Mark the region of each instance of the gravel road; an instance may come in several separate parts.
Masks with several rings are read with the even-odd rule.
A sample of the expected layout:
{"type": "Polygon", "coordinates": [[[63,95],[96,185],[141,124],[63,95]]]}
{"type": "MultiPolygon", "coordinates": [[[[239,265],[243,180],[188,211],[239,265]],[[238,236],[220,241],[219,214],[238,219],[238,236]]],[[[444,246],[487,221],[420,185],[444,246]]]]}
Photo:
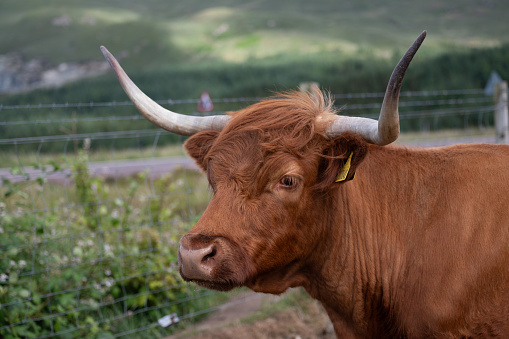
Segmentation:
{"type": "MultiPolygon", "coordinates": [[[[151,178],[156,178],[170,172],[177,167],[181,167],[191,169],[198,169],[193,160],[188,157],[180,156],[181,157],[157,158],[149,158],[130,160],[125,160],[98,162],[93,162],[89,163],[89,168],[92,175],[110,178],[119,177],[128,177],[149,169],[151,178]]],[[[495,143],[495,136],[470,136],[441,139],[420,140],[410,141],[398,141],[397,144],[408,147],[436,147],[462,143],[495,143]]],[[[47,182],[64,184],[70,182],[70,169],[69,169],[46,175],[47,182]]],[[[25,176],[17,175],[12,175],[9,168],[0,168],[0,178],[4,177],[12,182],[17,182],[26,180],[25,176]]],[[[29,167],[25,167],[24,171],[32,179],[45,175],[42,171],[29,167]]]]}
{"type": "MultiPolygon", "coordinates": [[[[149,176],[152,178],[158,178],[178,167],[193,169],[197,169],[197,167],[192,159],[183,156],[181,157],[157,158],[149,158],[129,160],[94,162],[89,163],[89,170],[92,175],[108,178],[116,178],[128,177],[149,169],[149,176]]],[[[30,167],[24,167],[24,172],[32,179],[45,176],[48,182],[55,183],[66,184],[70,182],[71,170],[67,169],[49,174],[45,175],[41,170],[30,167]]],[[[27,177],[20,175],[12,175],[7,167],[0,169],[0,178],[5,178],[13,182],[25,181],[27,177]]],[[[46,172],[49,173],[52,171],[49,167],[46,172]]]]}

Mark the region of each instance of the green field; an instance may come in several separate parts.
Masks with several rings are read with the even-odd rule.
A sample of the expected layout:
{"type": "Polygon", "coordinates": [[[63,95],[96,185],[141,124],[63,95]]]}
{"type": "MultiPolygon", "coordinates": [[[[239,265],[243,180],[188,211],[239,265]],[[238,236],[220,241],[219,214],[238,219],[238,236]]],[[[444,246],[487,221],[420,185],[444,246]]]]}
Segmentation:
{"type": "MultiPolygon", "coordinates": [[[[296,88],[302,81],[317,81],[325,89],[335,93],[362,93],[383,92],[397,59],[388,60],[371,57],[347,59],[339,63],[332,58],[314,56],[293,60],[283,59],[271,63],[260,60],[247,64],[230,64],[219,62],[209,65],[175,67],[160,71],[131,72],[129,67],[125,67],[139,87],[154,99],[179,99],[198,98],[202,90],[208,90],[213,99],[264,96],[271,95],[275,91],[296,88]]],[[[156,127],[143,119],[135,120],[128,117],[141,117],[134,107],[129,105],[88,107],[88,106],[37,109],[37,104],[126,101],[126,97],[113,72],[102,76],[70,84],[58,89],[36,90],[29,93],[0,97],[2,120],[7,123],[0,125],[0,135],[6,139],[69,134],[73,129],[79,134],[151,129],[156,127]],[[34,104],[34,109],[9,109],[8,105],[19,105],[34,104]],[[36,120],[56,122],[47,124],[24,123],[36,120]],[[128,118],[122,120],[99,120],[112,116],[128,118]],[[76,118],[76,125],[70,118],[76,118]]],[[[509,43],[500,47],[459,51],[428,57],[417,56],[406,75],[402,91],[458,89],[483,89],[492,70],[497,70],[505,80],[509,78],[509,43]]],[[[123,138],[115,141],[115,149],[119,149],[139,146],[150,147],[154,140],[149,138],[134,139],[123,138]]],[[[216,101],[216,112],[238,110],[251,102],[221,103],[216,101]]],[[[196,103],[164,105],[172,110],[183,113],[195,112],[196,103]]],[[[463,117],[457,116],[450,121],[442,120],[439,128],[464,128],[463,117]]],[[[335,101],[338,106],[378,102],[374,98],[356,99],[342,99],[335,101]]],[[[410,118],[401,123],[404,132],[419,130],[418,116],[415,121],[410,118]]],[[[64,144],[44,143],[41,152],[62,152],[64,144]]],[[[446,104],[447,107],[435,106],[412,107],[413,111],[462,107],[446,104]]],[[[14,152],[14,148],[24,152],[25,146],[10,145],[1,148],[3,152],[14,152]]],[[[159,144],[175,143],[178,138],[172,135],[166,135],[159,144]]],[[[351,112],[351,114],[377,114],[377,108],[351,112]]],[[[111,148],[111,141],[105,140],[100,147],[111,148]]],[[[450,98],[437,96],[426,100],[441,100],[450,98]]],[[[489,106],[493,100],[485,97],[489,106]]],[[[36,148],[25,152],[37,152],[36,148]]],[[[94,147],[100,146],[96,140],[94,147]]]]}
{"type": "Polygon", "coordinates": [[[476,47],[494,47],[508,42],[506,15],[509,11],[509,3],[505,1],[479,1],[471,0],[439,1],[391,0],[374,3],[368,0],[348,1],[323,0],[319,1],[286,0],[276,1],[219,0],[211,1],[190,0],[169,2],[160,0],[141,1],[95,0],[85,1],[71,0],[26,1],[3,0],[0,9],[0,54],[19,52],[29,59],[43,57],[53,64],[75,61],[102,60],[98,45],[105,45],[114,52],[125,57],[123,62],[135,71],[146,70],[180,64],[215,62],[221,61],[236,63],[291,55],[296,56],[334,54],[339,59],[369,53],[381,58],[390,58],[396,51],[407,47],[410,41],[426,28],[430,32],[423,55],[431,55],[457,49],[476,47]]]}
{"type": "MultiPolygon", "coordinates": [[[[423,29],[428,30],[428,36],[409,72],[404,90],[475,88],[483,87],[491,71],[495,69],[505,78],[509,78],[509,39],[506,15],[509,11],[509,2],[462,0],[448,1],[414,1],[392,0],[374,4],[368,0],[352,1],[277,1],[218,0],[205,2],[196,0],[167,2],[160,0],[145,2],[109,0],[78,1],[74,0],[23,1],[3,0],[0,7],[0,54],[19,53],[27,60],[42,58],[47,63],[55,66],[61,63],[104,60],[98,46],[105,45],[118,57],[124,67],[148,94],[158,99],[170,97],[176,99],[197,97],[202,90],[209,90],[213,98],[264,95],[276,90],[296,88],[301,81],[316,81],[334,93],[382,91],[395,62],[423,29]]],[[[84,80],[57,90],[38,91],[34,94],[0,97],[0,104],[79,102],[127,100],[110,71],[98,79],[84,80]]]]}
{"type": "MultiPolygon", "coordinates": [[[[263,97],[278,91],[297,88],[301,82],[314,81],[333,93],[383,92],[392,69],[403,52],[423,29],[428,29],[428,36],[410,68],[403,84],[403,91],[484,88],[491,71],[495,70],[505,79],[509,79],[509,39],[505,14],[509,12],[509,2],[497,1],[387,1],[375,5],[367,0],[353,1],[236,1],[227,0],[206,2],[195,0],[168,3],[160,0],[145,2],[106,0],[79,1],[75,0],[28,1],[4,0],[0,4],[0,54],[19,53],[26,59],[43,58],[50,64],[104,59],[98,47],[104,44],[117,56],[128,73],[144,92],[156,100],[197,98],[204,89],[214,98],[263,97]]],[[[36,90],[23,94],[0,96],[1,113],[0,136],[5,139],[68,134],[74,130],[81,134],[154,128],[147,121],[126,119],[91,123],[87,119],[114,116],[135,116],[139,113],[131,106],[40,109],[7,109],[11,105],[124,101],[128,100],[111,71],[101,76],[72,83],[56,89],[36,90]],[[68,121],[51,124],[23,124],[35,120],[68,121]],[[79,123],[68,122],[74,116],[79,123]]],[[[222,104],[216,102],[216,111],[220,112],[239,109],[250,103],[222,104]]],[[[173,110],[184,113],[195,112],[195,104],[166,105],[173,110]]],[[[40,152],[57,152],[63,147],[46,144],[40,152]]],[[[117,142],[118,149],[135,147],[125,139],[117,142]]],[[[416,123],[403,123],[402,128],[406,131],[415,130],[416,123]]],[[[354,100],[337,101],[338,106],[361,103],[354,100]]],[[[455,128],[453,123],[446,123],[440,128],[455,128]]],[[[140,142],[142,147],[151,145],[148,139],[140,142]]],[[[165,143],[174,143],[177,139],[168,137],[165,143]]],[[[374,114],[376,110],[366,110],[361,114],[374,114]]],[[[2,151],[13,153],[11,149],[4,147],[2,151]]]]}

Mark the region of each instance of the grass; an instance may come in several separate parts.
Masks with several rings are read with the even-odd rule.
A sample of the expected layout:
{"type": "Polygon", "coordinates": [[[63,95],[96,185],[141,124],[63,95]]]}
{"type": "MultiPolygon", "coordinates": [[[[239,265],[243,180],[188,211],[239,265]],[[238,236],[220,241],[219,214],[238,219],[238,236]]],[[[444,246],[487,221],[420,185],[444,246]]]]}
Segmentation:
{"type": "MultiPolygon", "coordinates": [[[[220,98],[264,97],[279,91],[295,88],[303,81],[318,81],[321,87],[335,94],[383,92],[396,60],[377,59],[374,55],[365,54],[364,58],[350,59],[338,63],[332,58],[304,58],[296,61],[291,58],[270,59],[265,59],[265,65],[259,60],[244,65],[212,64],[141,73],[135,73],[130,76],[145,93],[156,100],[165,99],[199,98],[202,90],[208,90],[213,100],[220,98]]],[[[89,107],[27,109],[19,108],[7,108],[11,105],[36,104],[95,102],[122,102],[128,99],[112,73],[102,77],[85,80],[56,89],[39,90],[23,94],[0,97],[2,120],[0,135],[6,139],[46,136],[65,135],[73,131],[82,135],[100,132],[138,131],[153,128],[154,132],[151,136],[127,137],[109,139],[93,138],[94,148],[113,149],[148,147],[154,144],[155,127],[142,118],[133,106],[89,107]],[[38,123],[38,121],[49,121],[52,123],[38,123]]],[[[447,54],[426,60],[417,55],[406,76],[403,85],[403,91],[454,89],[483,89],[492,70],[497,70],[504,80],[509,78],[509,65],[506,61],[509,48],[508,44],[499,48],[447,54]]],[[[52,141],[41,144],[41,153],[68,152],[72,145],[68,145],[65,136],[60,144],[52,141]]],[[[13,153],[16,149],[37,153],[38,141],[30,145],[15,146],[13,142],[3,143],[0,152],[13,153]]],[[[447,104],[407,108],[416,111],[469,108],[474,105],[447,104]]],[[[464,127],[463,118],[450,116],[440,120],[440,128],[464,127]]],[[[251,102],[221,103],[216,101],[215,110],[219,112],[239,109],[246,106],[251,102]]],[[[196,104],[164,104],[173,111],[190,114],[196,110],[196,104]]],[[[379,101],[372,98],[338,100],[337,105],[373,104],[379,101]]],[[[402,131],[410,131],[418,129],[419,118],[402,121],[402,131]]],[[[157,145],[174,143],[180,140],[174,136],[161,134],[157,145]]],[[[483,101],[482,105],[491,105],[491,100],[481,94],[468,97],[483,101]]],[[[359,114],[377,114],[376,110],[363,110],[359,114]]],[[[438,95],[428,100],[439,100],[451,98],[438,95]]]]}
{"type": "Polygon", "coordinates": [[[437,131],[433,131],[411,132],[401,134],[396,143],[399,144],[405,144],[406,142],[421,141],[434,141],[451,139],[464,138],[470,136],[495,136],[495,129],[491,127],[482,129],[478,128],[458,129],[449,129],[437,131]]]}
{"type": "MultiPolygon", "coordinates": [[[[181,144],[171,144],[154,148],[150,147],[118,149],[113,151],[105,149],[101,149],[90,152],[89,161],[94,162],[125,160],[130,160],[150,158],[157,158],[183,156],[186,155],[181,144]]],[[[30,166],[41,167],[50,165],[54,163],[73,163],[76,159],[76,154],[71,152],[65,157],[61,152],[55,153],[42,153],[38,154],[30,149],[25,152],[4,152],[0,153],[0,160],[1,168],[19,168],[21,163],[25,167],[30,166]]]]}
{"type": "Polygon", "coordinates": [[[360,0],[355,2],[324,0],[316,2],[284,0],[278,1],[218,0],[206,2],[195,0],[173,2],[172,4],[159,0],[144,3],[113,0],[101,1],[53,0],[42,3],[35,1],[4,0],[0,6],[0,29],[5,33],[0,38],[0,54],[18,52],[29,58],[44,58],[52,64],[102,59],[97,46],[104,44],[116,53],[125,55],[124,64],[137,70],[158,69],[167,65],[214,61],[242,62],[281,55],[322,55],[328,52],[339,57],[354,56],[370,51],[379,56],[391,56],[395,50],[405,48],[421,30],[428,29],[430,34],[427,53],[440,53],[458,48],[493,47],[508,41],[505,15],[509,10],[509,4],[501,1],[482,4],[474,0],[458,0],[446,2],[435,0],[425,2],[392,0],[374,5],[368,0],[360,0]]]}

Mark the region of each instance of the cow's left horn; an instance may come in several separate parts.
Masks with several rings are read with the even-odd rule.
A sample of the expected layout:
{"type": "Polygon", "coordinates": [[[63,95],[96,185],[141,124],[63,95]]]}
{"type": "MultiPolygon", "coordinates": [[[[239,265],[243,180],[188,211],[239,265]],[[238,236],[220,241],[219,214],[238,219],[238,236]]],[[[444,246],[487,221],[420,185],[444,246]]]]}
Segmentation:
{"type": "Polygon", "coordinates": [[[379,145],[386,145],[391,143],[396,140],[399,135],[400,128],[399,121],[398,105],[399,95],[403,79],[410,62],[421,45],[426,36],[426,31],[423,31],[401,59],[395,68],[388,83],[378,121],[373,119],[356,117],[336,116],[334,120],[329,126],[326,131],[326,135],[332,139],[347,131],[356,133],[363,137],[368,142],[379,145]]]}
{"type": "Polygon", "coordinates": [[[164,108],[151,99],[138,88],[127,75],[113,55],[102,45],[101,50],[115,72],[119,80],[121,85],[128,96],[142,115],[154,124],[170,132],[182,135],[191,135],[204,130],[222,130],[230,118],[226,115],[220,115],[204,117],[188,116],[173,112],[164,108]]]}

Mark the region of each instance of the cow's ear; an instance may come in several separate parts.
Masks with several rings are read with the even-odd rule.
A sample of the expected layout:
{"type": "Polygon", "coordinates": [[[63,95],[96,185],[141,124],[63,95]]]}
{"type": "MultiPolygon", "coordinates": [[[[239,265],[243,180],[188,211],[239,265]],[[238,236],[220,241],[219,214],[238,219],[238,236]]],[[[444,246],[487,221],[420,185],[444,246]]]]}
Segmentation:
{"type": "Polygon", "coordinates": [[[322,190],[348,181],[354,179],[356,170],[358,166],[363,160],[367,153],[367,144],[362,138],[355,134],[347,132],[342,134],[334,140],[329,141],[323,150],[318,169],[318,176],[315,188],[322,190]]]}
{"type": "Polygon", "coordinates": [[[207,130],[196,134],[191,137],[185,142],[184,147],[187,153],[195,160],[197,164],[202,170],[206,171],[207,164],[205,162],[205,158],[209,151],[214,141],[220,132],[212,130],[207,130]]]}

